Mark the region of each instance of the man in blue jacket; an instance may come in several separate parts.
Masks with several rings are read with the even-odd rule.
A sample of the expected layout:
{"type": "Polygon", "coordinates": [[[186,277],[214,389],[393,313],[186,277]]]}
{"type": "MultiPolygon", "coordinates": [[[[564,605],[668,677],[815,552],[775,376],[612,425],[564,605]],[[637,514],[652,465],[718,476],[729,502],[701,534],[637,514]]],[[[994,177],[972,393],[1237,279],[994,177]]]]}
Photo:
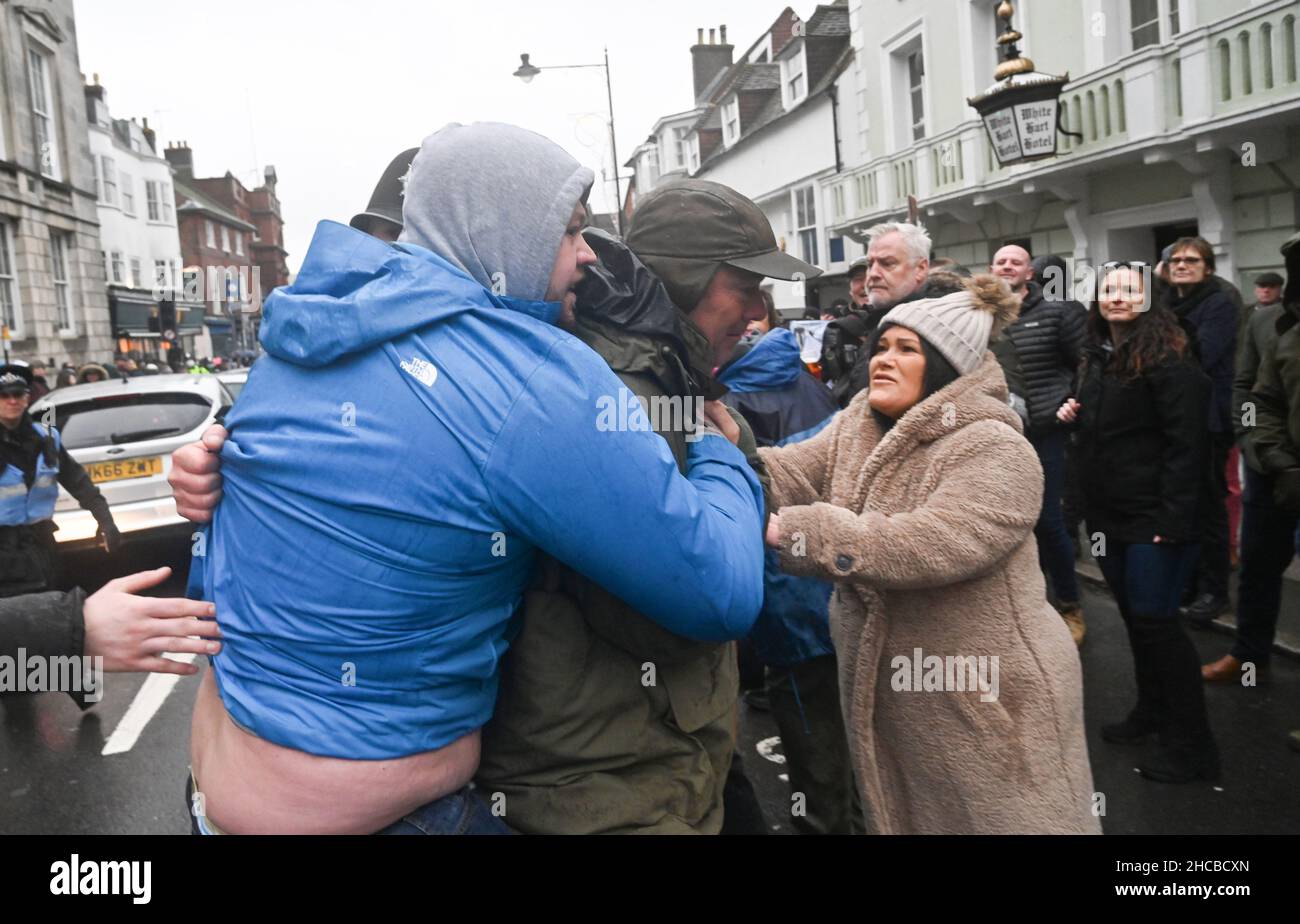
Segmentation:
{"type": "MultiPolygon", "coordinates": [[[[766,549],[764,605],[749,639],[766,670],[766,688],[786,759],[792,800],[801,797],[800,811],[792,813],[792,825],[804,834],[847,834],[863,832],[861,809],[853,777],[839,698],[837,662],[830,637],[828,607],[832,586],[827,582],[783,573],[776,550],[766,549]]],[[[803,368],[798,344],[790,330],[777,326],[752,344],[742,344],[717,376],[731,390],[723,400],[747,419],[760,446],[778,446],[811,438],[829,423],[838,407],[830,391],[803,368]]]]}
{"type": "Polygon", "coordinates": [[[267,353],[250,374],[222,453],[225,494],[193,569],[221,613],[226,647],[201,686],[192,729],[193,771],[206,830],[260,831],[488,830],[493,821],[466,788],[478,762],[479,731],[494,706],[498,671],[538,549],[545,551],[679,636],[715,642],[744,635],[761,605],[762,490],[742,455],[727,440],[703,430],[688,446],[684,475],[664,441],[648,429],[597,427],[600,398],[618,394],[622,384],[593,351],[554,325],[574,308],[574,291],[594,257],[580,234],[591,173],[546,139],[508,125],[449,126],[424,141],[407,185],[402,242],[394,247],[335,223],[321,223],[295,283],[267,299],[261,338],[267,353]]]}

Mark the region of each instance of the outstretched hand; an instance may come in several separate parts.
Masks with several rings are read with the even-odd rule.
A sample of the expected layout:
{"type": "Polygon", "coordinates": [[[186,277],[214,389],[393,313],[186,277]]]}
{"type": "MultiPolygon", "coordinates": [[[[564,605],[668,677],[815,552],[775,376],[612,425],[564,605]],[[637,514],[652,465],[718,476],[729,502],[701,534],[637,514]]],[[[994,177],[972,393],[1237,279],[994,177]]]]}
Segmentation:
{"type": "Polygon", "coordinates": [[[171,568],[165,567],[130,575],[111,581],[85,600],[83,611],[85,630],[84,655],[103,656],[105,672],[147,671],[188,675],[198,672],[197,666],[161,657],[164,652],[204,654],[217,654],[220,650],[220,629],[210,618],[216,613],[213,603],[179,598],[162,598],[139,596],[139,592],[159,584],[170,576],[171,568]]]}

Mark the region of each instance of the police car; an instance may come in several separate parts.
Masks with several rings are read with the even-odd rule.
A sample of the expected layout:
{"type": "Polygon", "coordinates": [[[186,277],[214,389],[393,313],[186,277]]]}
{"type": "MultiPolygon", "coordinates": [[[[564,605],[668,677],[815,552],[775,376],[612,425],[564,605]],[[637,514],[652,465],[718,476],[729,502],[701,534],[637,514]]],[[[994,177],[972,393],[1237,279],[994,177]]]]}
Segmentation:
{"type": "MultiPolygon", "coordinates": [[[[84,467],[109,504],[116,525],[124,537],[168,529],[183,530],[187,522],[177,514],[168,480],[172,451],[197,440],[207,427],[222,420],[234,401],[227,389],[214,375],[144,375],[57,389],[31,405],[31,417],[38,422],[52,422],[58,429],[67,452],[84,467]]],[[[97,528],[94,518],[61,488],[53,519],[58,527],[55,537],[62,548],[93,545],[97,528]]]]}

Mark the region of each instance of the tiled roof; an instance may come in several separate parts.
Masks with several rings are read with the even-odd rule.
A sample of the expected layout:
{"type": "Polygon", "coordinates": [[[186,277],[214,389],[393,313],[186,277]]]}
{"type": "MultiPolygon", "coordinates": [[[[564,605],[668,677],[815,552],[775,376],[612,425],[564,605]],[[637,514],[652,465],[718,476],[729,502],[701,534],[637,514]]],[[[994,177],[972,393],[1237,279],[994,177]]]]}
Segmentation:
{"type": "Polygon", "coordinates": [[[843,6],[835,6],[819,5],[805,25],[805,34],[812,36],[845,36],[850,34],[848,9],[843,6]]]}
{"type": "Polygon", "coordinates": [[[194,211],[200,211],[210,214],[226,223],[251,231],[256,231],[256,227],[244,221],[207,196],[184,183],[177,177],[173,181],[177,192],[181,198],[181,203],[177,207],[177,212],[194,211]]]}
{"type": "Polygon", "coordinates": [[[732,85],[728,88],[729,92],[780,90],[780,65],[767,63],[766,64],[749,64],[744,66],[732,85]]]}

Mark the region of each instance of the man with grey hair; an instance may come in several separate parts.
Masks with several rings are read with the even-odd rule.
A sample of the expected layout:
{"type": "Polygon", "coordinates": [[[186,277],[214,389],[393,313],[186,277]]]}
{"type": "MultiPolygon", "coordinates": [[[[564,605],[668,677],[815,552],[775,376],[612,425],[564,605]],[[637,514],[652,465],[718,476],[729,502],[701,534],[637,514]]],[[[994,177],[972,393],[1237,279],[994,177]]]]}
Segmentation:
{"type": "Polygon", "coordinates": [[[839,405],[845,408],[855,395],[866,387],[868,358],[863,351],[883,316],[898,303],[925,297],[931,241],[925,229],[919,225],[903,222],[885,222],[871,227],[866,232],[869,242],[863,264],[865,268],[864,290],[866,303],[843,318],[830,323],[824,335],[821,365],[839,405]]]}

